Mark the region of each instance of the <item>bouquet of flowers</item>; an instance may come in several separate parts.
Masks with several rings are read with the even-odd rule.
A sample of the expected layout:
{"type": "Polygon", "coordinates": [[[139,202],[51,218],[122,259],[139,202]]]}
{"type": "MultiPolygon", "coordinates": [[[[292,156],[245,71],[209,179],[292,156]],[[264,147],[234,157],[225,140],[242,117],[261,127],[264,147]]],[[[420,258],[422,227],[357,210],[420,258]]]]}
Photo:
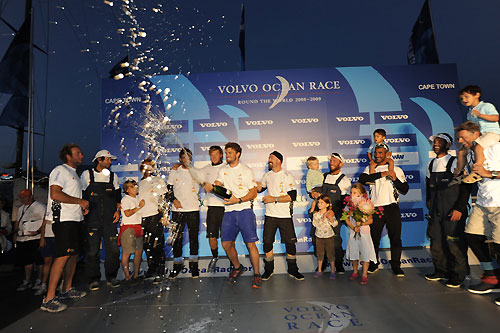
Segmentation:
{"type": "MultiPolygon", "coordinates": [[[[362,224],[368,220],[369,216],[376,214],[379,216],[383,216],[383,207],[378,207],[376,208],[367,195],[361,195],[363,196],[355,197],[347,196],[345,199],[346,206],[340,220],[345,221],[350,217],[356,222],[357,226],[362,226],[362,224]]],[[[360,233],[356,231],[354,238],[356,239],[360,237],[360,233]]]]}

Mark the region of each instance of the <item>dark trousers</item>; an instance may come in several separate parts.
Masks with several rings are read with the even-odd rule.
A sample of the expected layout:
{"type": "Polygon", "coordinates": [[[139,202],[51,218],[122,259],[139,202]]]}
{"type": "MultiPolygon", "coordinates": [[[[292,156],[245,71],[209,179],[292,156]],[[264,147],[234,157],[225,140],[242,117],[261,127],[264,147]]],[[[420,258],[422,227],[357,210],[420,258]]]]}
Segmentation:
{"type": "Polygon", "coordinates": [[[95,224],[87,224],[87,234],[86,236],[87,244],[86,265],[85,266],[86,274],[90,282],[99,281],[101,277],[100,268],[100,246],[102,240],[105,251],[105,262],[104,264],[106,280],[109,281],[116,278],[120,265],[120,253],[118,241],[117,225],[110,222],[105,225],[96,226],[95,224]]]}
{"type": "Polygon", "coordinates": [[[394,203],[389,205],[383,206],[383,214],[380,218],[377,214],[373,214],[373,222],[370,226],[371,235],[378,261],[379,256],[378,255],[381,236],[384,226],[386,226],[390,242],[391,258],[391,268],[399,268],[401,261],[402,244],[401,237],[401,229],[402,225],[400,209],[398,203],[394,203]]]}
{"type": "Polygon", "coordinates": [[[463,214],[461,220],[456,222],[449,221],[448,212],[442,215],[435,211],[431,216],[428,224],[427,233],[430,240],[430,251],[436,273],[446,275],[450,278],[458,279],[459,281],[463,281],[469,269],[468,265],[467,248],[464,231],[467,215],[463,214]]]}
{"type": "Polygon", "coordinates": [[[178,234],[173,245],[173,252],[174,258],[182,258],[183,241],[183,237],[185,226],[187,225],[189,237],[190,251],[190,256],[198,256],[199,248],[199,242],[198,238],[199,234],[200,218],[199,211],[192,212],[172,212],[172,220],[178,224],[177,228],[180,228],[177,230],[178,234]]]}
{"type": "Polygon", "coordinates": [[[148,270],[157,274],[165,274],[165,261],[166,259],[164,249],[165,240],[164,233],[164,228],[161,222],[161,212],[155,215],[142,218],[142,225],[144,232],[144,251],[145,249],[148,265],[148,270]]]}

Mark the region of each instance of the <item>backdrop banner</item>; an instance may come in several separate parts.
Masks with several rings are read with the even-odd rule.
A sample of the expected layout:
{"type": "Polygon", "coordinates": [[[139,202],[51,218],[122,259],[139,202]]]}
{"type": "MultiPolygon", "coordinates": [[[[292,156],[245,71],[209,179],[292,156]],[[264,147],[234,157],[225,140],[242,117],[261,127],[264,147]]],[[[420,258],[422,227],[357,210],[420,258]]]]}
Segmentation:
{"type": "MultiPolygon", "coordinates": [[[[354,183],[368,164],[367,150],[372,142],[372,132],[380,127],[387,131],[386,141],[392,149],[395,164],[403,169],[410,187],[408,194],[400,196],[403,246],[408,247],[429,245],[426,235],[425,179],[428,163],[432,155],[429,135],[444,131],[454,137],[453,128],[466,119],[457,98],[458,86],[456,65],[377,66],[258,71],[180,75],[163,75],[146,78],[105,79],[102,85],[102,121],[101,146],[119,157],[113,168],[123,182],[124,178],[140,178],[138,164],[150,152],[144,142],[151,142],[144,134],[149,127],[164,121],[166,132],[155,134],[163,147],[163,153],[155,157],[163,167],[161,173],[167,177],[169,167],[178,160],[178,153],[183,145],[194,152],[194,167],[201,167],[209,163],[208,148],[212,145],[222,145],[230,141],[238,142],[242,148],[241,162],[252,168],[258,182],[266,172],[269,153],[276,150],[284,154],[284,168],[294,175],[298,193],[293,212],[298,252],[313,252],[310,234],[311,221],[307,213],[311,201],[305,189],[306,158],[313,155],[320,159],[322,172],[328,171],[328,155],[333,152],[341,153],[346,159],[342,170],[354,183]]],[[[211,256],[205,231],[205,195],[202,190],[200,241],[200,256],[211,256]]],[[[259,194],[254,203],[259,239],[262,240],[264,217],[263,193],[259,194]]],[[[277,254],[286,252],[277,232],[274,250],[277,254]]],[[[237,240],[238,253],[248,253],[240,236],[237,240]]],[[[385,231],[380,247],[389,247],[389,241],[385,231]]],[[[348,230],[343,226],[342,233],[345,248],[348,230]]],[[[188,255],[186,236],[184,254],[188,255]]],[[[262,254],[262,243],[257,245],[262,254]]]]}

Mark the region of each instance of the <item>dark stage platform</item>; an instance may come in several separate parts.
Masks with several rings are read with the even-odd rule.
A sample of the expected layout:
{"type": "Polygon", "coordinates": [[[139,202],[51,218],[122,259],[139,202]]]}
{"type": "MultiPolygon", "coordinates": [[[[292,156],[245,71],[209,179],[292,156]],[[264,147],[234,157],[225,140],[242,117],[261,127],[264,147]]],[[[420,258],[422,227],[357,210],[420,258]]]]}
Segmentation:
{"type": "MultiPolygon", "coordinates": [[[[104,286],[80,300],[66,301],[70,308],[56,315],[38,310],[41,297],[11,294],[9,299],[2,297],[2,318],[13,318],[17,315],[18,320],[3,328],[3,332],[212,332],[326,332],[349,331],[386,332],[444,332],[498,331],[500,324],[500,307],[493,303],[500,294],[474,295],[462,289],[450,289],[441,283],[426,281],[422,275],[430,271],[431,267],[405,268],[405,278],[395,278],[387,268],[369,276],[369,285],[361,286],[358,281],[348,281],[349,272],[340,276],[334,281],[328,279],[329,273],[316,280],[307,272],[305,281],[297,281],[284,274],[276,274],[259,289],[251,289],[251,275],[244,275],[233,285],[226,285],[224,277],[181,278],[156,287],[149,281],[143,281],[134,286],[129,285],[114,289],[104,286]],[[19,318],[20,307],[31,307],[30,312],[19,318]],[[19,303],[19,297],[30,297],[30,301],[19,303]]],[[[479,268],[473,267],[473,281],[478,280],[479,268]]]]}

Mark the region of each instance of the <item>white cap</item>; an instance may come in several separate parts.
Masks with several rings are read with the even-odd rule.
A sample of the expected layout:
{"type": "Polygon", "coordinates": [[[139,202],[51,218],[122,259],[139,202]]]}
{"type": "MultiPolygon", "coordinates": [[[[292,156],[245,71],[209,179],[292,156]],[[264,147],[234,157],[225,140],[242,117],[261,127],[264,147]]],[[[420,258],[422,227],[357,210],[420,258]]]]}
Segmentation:
{"type": "Polygon", "coordinates": [[[430,142],[432,143],[436,138],[440,138],[446,141],[446,142],[451,144],[452,142],[452,138],[449,134],[445,133],[440,133],[436,135],[434,135],[429,137],[430,142]]]}
{"type": "Polygon", "coordinates": [[[93,162],[97,159],[101,157],[108,157],[112,159],[112,160],[116,160],[117,158],[116,156],[112,155],[111,154],[108,150],[101,150],[97,152],[93,160],[93,162]]]}
{"type": "Polygon", "coordinates": [[[339,153],[333,152],[335,153],[332,153],[330,154],[330,158],[334,157],[340,160],[342,162],[340,163],[345,163],[345,160],[343,156],[339,153]]]}

